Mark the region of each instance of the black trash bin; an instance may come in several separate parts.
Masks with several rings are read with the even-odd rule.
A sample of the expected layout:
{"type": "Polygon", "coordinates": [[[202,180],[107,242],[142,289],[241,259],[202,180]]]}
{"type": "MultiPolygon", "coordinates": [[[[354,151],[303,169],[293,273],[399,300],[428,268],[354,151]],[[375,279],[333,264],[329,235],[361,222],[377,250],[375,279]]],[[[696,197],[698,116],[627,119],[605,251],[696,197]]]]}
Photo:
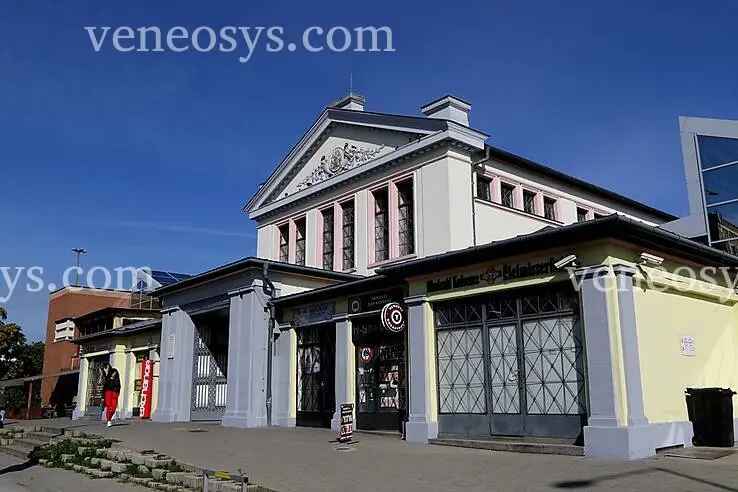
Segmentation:
{"type": "Polygon", "coordinates": [[[718,388],[686,388],[686,400],[689,420],[693,425],[694,436],[693,445],[697,446],[734,447],[733,408],[732,398],[736,393],[730,389],[718,388]]]}

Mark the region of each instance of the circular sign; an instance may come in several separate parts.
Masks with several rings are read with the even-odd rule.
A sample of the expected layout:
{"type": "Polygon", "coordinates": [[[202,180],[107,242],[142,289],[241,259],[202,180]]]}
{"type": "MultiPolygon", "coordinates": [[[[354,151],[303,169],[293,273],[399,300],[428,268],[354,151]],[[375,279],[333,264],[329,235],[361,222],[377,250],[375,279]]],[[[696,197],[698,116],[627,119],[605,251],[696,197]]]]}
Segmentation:
{"type": "Polygon", "coordinates": [[[381,321],[384,328],[394,333],[399,333],[403,331],[405,327],[405,316],[402,307],[399,303],[393,302],[383,306],[381,313],[381,321]]]}
{"type": "Polygon", "coordinates": [[[373,351],[371,347],[364,347],[360,349],[360,354],[361,360],[365,363],[367,363],[371,361],[373,357],[373,351]]]}

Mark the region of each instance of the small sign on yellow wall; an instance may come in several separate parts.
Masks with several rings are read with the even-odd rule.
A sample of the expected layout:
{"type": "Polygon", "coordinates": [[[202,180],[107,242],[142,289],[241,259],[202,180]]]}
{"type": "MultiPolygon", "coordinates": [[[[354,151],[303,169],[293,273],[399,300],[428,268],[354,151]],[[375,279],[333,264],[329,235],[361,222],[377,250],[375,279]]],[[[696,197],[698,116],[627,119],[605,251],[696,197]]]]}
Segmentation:
{"type": "Polygon", "coordinates": [[[681,339],[681,350],[680,352],[682,356],[696,356],[696,350],[694,337],[690,336],[683,336],[681,339]]]}

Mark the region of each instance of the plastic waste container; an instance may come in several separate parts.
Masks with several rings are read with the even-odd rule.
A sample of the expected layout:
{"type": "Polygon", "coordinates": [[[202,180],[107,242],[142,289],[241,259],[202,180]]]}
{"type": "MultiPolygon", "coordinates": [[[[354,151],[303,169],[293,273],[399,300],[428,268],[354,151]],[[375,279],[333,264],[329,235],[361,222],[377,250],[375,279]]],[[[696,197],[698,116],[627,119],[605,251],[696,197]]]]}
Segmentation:
{"type": "Polygon", "coordinates": [[[732,389],[716,388],[686,388],[686,401],[689,419],[693,426],[694,436],[692,442],[696,446],[734,447],[733,410],[732,396],[736,394],[732,389]]]}

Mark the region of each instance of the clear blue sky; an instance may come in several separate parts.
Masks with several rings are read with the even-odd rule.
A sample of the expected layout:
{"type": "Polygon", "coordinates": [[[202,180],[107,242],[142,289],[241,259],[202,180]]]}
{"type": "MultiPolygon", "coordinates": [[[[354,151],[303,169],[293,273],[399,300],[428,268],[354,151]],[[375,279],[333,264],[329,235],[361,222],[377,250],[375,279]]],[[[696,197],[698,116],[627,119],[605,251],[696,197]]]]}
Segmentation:
{"type": "MultiPolygon", "coordinates": [[[[255,253],[254,227],[239,209],[326,104],[346,93],[350,71],[356,88],[367,97],[369,110],[416,114],[420,105],[448,92],[472,102],[472,125],[492,135],[489,142],[676,214],[687,212],[678,133],[677,115],[738,118],[738,65],[735,40],[738,5],[735,1],[513,2],[283,2],[231,1],[204,2],[100,1],[3,0],[0,12],[0,172],[3,204],[0,266],[44,266],[46,281],[59,282],[61,271],[72,263],[71,247],[87,247],[86,265],[141,265],[192,273],[255,253]],[[312,25],[387,25],[393,28],[396,53],[255,53],[248,64],[239,64],[235,54],[117,53],[109,43],[97,54],[92,49],[85,25],[134,26],[285,26],[289,37],[312,25]]],[[[19,321],[32,339],[40,339],[46,322],[48,293],[16,292],[7,307],[13,320],[19,321]]]]}

